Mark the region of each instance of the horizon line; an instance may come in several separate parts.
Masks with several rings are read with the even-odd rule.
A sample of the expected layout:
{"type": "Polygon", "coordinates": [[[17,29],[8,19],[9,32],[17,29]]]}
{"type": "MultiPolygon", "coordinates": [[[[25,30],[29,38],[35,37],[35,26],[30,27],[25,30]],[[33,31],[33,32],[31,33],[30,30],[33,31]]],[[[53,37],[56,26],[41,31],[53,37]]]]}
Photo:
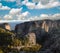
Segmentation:
{"type": "MultiPolygon", "coordinates": [[[[18,21],[22,22],[33,21],[38,21],[36,20],[0,20],[0,23],[11,22],[20,22],[18,21]]],[[[45,20],[49,20],[47,19],[42,19],[45,20]]],[[[48,19],[51,20],[53,19],[48,19]]],[[[59,19],[58,18],[58,20],[59,20],[59,19]]]]}

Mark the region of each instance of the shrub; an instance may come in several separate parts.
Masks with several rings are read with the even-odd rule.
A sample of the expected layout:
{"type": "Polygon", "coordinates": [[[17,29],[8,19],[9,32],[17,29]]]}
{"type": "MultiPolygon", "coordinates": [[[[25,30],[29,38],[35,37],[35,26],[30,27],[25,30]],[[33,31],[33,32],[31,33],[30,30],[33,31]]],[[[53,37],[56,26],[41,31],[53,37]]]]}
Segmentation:
{"type": "Polygon", "coordinates": [[[23,51],[39,51],[39,49],[43,46],[36,44],[38,45],[34,45],[30,47],[26,47],[26,46],[20,49],[23,51]]]}
{"type": "Polygon", "coordinates": [[[0,49],[0,53],[4,53],[2,49],[0,49]]]}

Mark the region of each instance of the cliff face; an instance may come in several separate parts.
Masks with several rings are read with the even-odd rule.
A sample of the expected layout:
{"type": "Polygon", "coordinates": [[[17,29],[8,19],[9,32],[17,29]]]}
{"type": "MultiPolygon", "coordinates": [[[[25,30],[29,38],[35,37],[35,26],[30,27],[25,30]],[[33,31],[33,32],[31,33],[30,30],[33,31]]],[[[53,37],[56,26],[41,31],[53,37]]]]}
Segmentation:
{"type": "MultiPolygon", "coordinates": [[[[37,41],[37,43],[42,44],[43,45],[43,48],[46,48],[46,47],[51,48],[52,47],[52,45],[54,46],[54,45],[58,44],[57,46],[59,46],[60,43],[57,43],[57,40],[59,42],[59,40],[58,39],[60,39],[59,35],[60,36],[60,20],[55,20],[55,21],[52,21],[52,20],[40,20],[40,21],[31,21],[31,22],[25,22],[20,24],[18,24],[15,26],[15,31],[18,36],[18,37],[25,37],[25,35],[27,35],[29,32],[32,32],[35,33],[36,36],[36,41],[37,41]],[[59,37],[59,38],[58,37],[59,37]],[[47,44],[48,43],[48,44],[47,44]],[[50,47],[51,46],[51,47],[50,47]]],[[[31,35],[32,36],[32,35],[31,35]]]]}
{"type": "Polygon", "coordinates": [[[35,21],[27,22],[19,24],[16,25],[15,28],[16,33],[19,34],[25,35],[26,34],[29,32],[33,32],[32,31],[34,32],[38,30],[45,31],[45,32],[49,32],[53,29],[51,28],[56,28],[60,27],[60,22],[58,21],[45,20],[41,20],[39,21],[35,21]]]}
{"type": "Polygon", "coordinates": [[[15,31],[17,35],[18,33],[19,37],[25,37],[25,35],[29,33],[30,32],[31,32],[35,33],[38,40],[37,42],[40,42],[40,40],[45,38],[46,37],[47,39],[48,36],[46,35],[54,32],[54,34],[56,30],[59,29],[60,29],[59,26],[60,28],[60,21],[58,20],[53,21],[51,20],[39,20],[41,21],[36,21],[26,22],[19,24],[18,23],[15,27],[15,31]],[[43,38],[42,39],[42,37],[43,37],[43,38]]]}

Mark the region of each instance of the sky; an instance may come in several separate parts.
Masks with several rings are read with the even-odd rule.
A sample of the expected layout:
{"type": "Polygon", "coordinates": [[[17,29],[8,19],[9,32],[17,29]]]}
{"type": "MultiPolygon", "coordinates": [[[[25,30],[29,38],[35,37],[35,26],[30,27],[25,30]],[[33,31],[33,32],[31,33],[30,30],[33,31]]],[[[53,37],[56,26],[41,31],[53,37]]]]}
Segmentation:
{"type": "Polygon", "coordinates": [[[55,20],[60,19],[60,0],[0,0],[0,22],[3,21],[4,22],[5,21],[9,21],[10,23],[11,20],[14,21],[18,20],[23,21],[28,21],[37,20],[50,19],[55,20]]]}

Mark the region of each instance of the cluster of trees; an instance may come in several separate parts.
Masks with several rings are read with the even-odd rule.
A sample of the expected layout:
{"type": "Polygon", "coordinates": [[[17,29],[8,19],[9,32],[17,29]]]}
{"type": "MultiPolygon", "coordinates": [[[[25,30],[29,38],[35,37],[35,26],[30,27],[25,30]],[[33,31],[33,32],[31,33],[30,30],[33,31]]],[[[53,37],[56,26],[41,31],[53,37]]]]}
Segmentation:
{"type": "Polygon", "coordinates": [[[12,40],[12,35],[15,35],[11,32],[7,31],[4,29],[0,28],[0,46],[6,46],[10,44],[11,44],[12,40]]]}
{"type": "Polygon", "coordinates": [[[5,30],[6,29],[0,28],[0,53],[8,53],[10,51],[18,52],[13,49],[12,48],[12,47],[16,46],[14,47],[19,46],[25,45],[25,46],[25,47],[21,48],[22,51],[38,51],[41,47],[41,45],[35,45],[31,47],[26,47],[27,46],[25,44],[29,43],[28,42],[28,39],[23,40],[21,39],[16,38],[14,35],[15,35],[13,32],[5,30]]]}
{"type": "Polygon", "coordinates": [[[38,44],[34,45],[30,46],[32,47],[26,47],[26,46],[22,48],[21,47],[21,51],[35,51],[35,52],[40,50],[40,49],[42,46],[38,44]]]}
{"type": "Polygon", "coordinates": [[[2,28],[0,28],[0,53],[5,53],[6,52],[7,53],[9,49],[8,46],[9,45],[13,44],[12,43],[12,35],[15,35],[13,33],[2,28]]]}

